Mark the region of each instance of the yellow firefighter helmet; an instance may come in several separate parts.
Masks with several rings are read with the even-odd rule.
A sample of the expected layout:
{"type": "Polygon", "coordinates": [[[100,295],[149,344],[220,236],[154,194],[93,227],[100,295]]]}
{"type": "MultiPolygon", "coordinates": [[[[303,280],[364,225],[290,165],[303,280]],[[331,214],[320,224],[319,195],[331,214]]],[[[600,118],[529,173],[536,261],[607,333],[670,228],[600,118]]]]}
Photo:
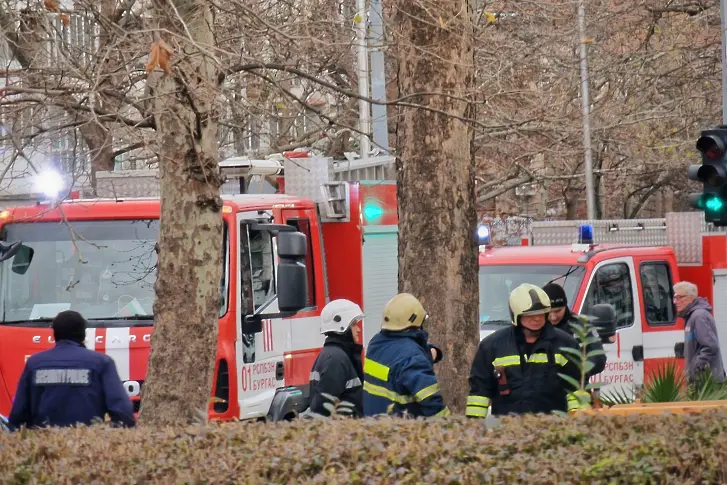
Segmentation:
{"type": "Polygon", "coordinates": [[[524,283],[519,286],[512,291],[509,298],[509,304],[511,317],[513,325],[517,325],[521,316],[528,315],[548,314],[551,310],[551,303],[547,293],[537,286],[532,284],[524,283]]]}
{"type": "Polygon", "coordinates": [[[419,300],[411,294],[407,293],[400,293],[389,300],[384,309],[381,328],[386,330],[399,331],[411,327],[421,327],[428,317],[428,315],[419,300]]]}

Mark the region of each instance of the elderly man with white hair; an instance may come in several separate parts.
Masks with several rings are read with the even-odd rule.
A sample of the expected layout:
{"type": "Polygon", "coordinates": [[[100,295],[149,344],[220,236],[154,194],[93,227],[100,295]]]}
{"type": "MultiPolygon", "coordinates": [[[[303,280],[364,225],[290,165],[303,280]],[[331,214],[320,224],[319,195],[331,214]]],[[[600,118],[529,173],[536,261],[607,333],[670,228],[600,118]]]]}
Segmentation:
{"type": "Polygon", "coordinates": [[[678,315],[685,320],[685,368],[688,380],[692,382],[699,373],[709,367],[714,380],[721,382],[725,379],[725,372],[719,346],[719,341],[715,321],[711,313],[712,308],[706,299],[698,296],[697,286],[690,282],[683,281],[674,285],[674,301],[678,315]]]}

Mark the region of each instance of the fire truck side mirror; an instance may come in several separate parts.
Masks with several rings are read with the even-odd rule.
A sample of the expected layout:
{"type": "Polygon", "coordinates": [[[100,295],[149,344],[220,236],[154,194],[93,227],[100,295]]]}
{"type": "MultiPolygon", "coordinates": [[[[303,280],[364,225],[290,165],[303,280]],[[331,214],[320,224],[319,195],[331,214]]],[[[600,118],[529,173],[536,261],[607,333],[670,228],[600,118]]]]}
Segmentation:
{"type": "Polygon", "coordinates": [[[21,246],[21,242],[19,241],[12,243],[7,243],[3,241],[0,241],[0,261],[4,261],[9,259],[13,257],[17,253],[21,246]]]}
{"type": "Polygon", "coordinates": [[[278,300],[278,307],[281,312],[296,312],[308,306],[308,274],[305,262],[307,247],[306,237],[303,233],[295,231],[281,231],[277,237],[278,255],[280,259],[277,278],[278,284],[277,292],[278,300]]]}
{"type": "Polygon", "coordinates": [[[0,242],[0,261],[5,261],[11,258],[13,258],[11,269],[15,274],[25,274],[29,267],[34,254],[34,250],[18,241],[18,242],[11,244],[7,244],[0,242]]]}
{"type": "Polygon", "coordinates": [[[279,258],[292,259],[304,259],[307,253],[307,244],[306,237],[303,233],[296,231],[281,231],[277,237],[277,250],[279,258]]]}
{"type": "Polygon", "coordinates": [[[595,319],[593,323],[596,327],[603,343],[611,343],[616,334],[617,328],[617,321],[615,309],[612,304],[595,304],[592,308],[590,313],[595,319]]]}

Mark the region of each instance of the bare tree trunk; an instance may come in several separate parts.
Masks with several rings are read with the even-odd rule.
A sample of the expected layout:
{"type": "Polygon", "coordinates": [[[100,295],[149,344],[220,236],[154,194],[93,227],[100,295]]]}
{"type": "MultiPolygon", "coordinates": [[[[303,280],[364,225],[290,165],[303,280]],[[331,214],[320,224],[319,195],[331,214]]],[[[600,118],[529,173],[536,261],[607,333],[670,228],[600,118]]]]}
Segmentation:
{"type": "Polygon", "coordinates": [[[577,217],[577,205],[578,201],[575,195],[571,194],[567,187],[563,192],[566,209],[566,220],[575,220],[577,217]]]}
{"type": "MultiPolygon", "coordinates": [[[[638,197],[636,204],[626,218],[633,219],[638,217],[641,210],[646,203],[647,203],[654,193],[656,193],[663,186],[660,182],[656,182],[654,185],[649,188],[638,197]]],[[[649,215],[644,216],[649,218],[649,215]]]]}
{"type": "MultiPolygon", "coordinates": [[[[470,126],[452,116],[464,117],[470,115],[470,105],[465,101],[444,96],[421,96],[412,100],[447,114],[420,109],[405,109],[398,128],[400,156],[398,160],[399,246],[400,289],[418,296],[431,316],[428,327],[432,340],[443,347],[446,357],[436,368],[445,399],[453,412],[464,412],[468,390],[467,378],[478,339],[478,265],[475,235],[476,222],[475,187],[475,165],[471,150],[472,136],[470,126]]],[[[473,82],[473,57],[471,12],[468,0],[438,0],[425,5],[404,0],[396,2],[393,22],[401,36],[398,52],[399,88],[402,96],[422,92],[444,92],[463,98],[473,82]]]]}
{"type": "Polygon", "coordinates": [[[162,29],[172,33],[167,41],[174,46],[171,73],[163,75],[155,89],[156,98],[155,115],[160,151],[161,224],[156,298],[154,306],[155,322],[149,366],[143,395],[140,422],[154,425],[180,425],[194,422],[199,416],[206,420],[216,352],[221,266],[222,228],[219,167],[217,66],[214,59],[213,13],[206,0],[154,0],[162,29]]]}
{"type": "Polygon", "coordinates": [[[90,157],[90,178],[91,190],[94,195],[96,194],[96,173],[99,171],[111,171],[114,169],[113,142],[113,137],[108,128],[99,124],[95,120],[79,127],[81,133],[89,151],[90,157]]]}
{"type": "Polygon", "coordinates": [[[658,217],[665,217],[666,213],[674,211],[674,195],[673,188],[667,186],[663,194],[664,200],[663,212],[658,217]]]}
{"type": "MultiPolygon", "coordinates": [[[[114,170],[113,130],[114,126],[113,122],[102,124],[95,120],[91,121],[80,128],[86,142],[91,157],[90,178],[93,193],[96,194],[96,172],[101,171],[110,171],[114,170]]],[[[106,21],[101,25],[99,39],[99,51],[105,53],[98,68],[97,77],[100,87],[111,90],[119,90],[123,81],[118,74],[112,74],[123,62],[121,55],[111,44],[114,36],[110,33],[110,21],[114,16],[116,4],[115,0],[103,0],[100,5],[101,17],[106,21]]],[[[121,103],[118,98],[114,98],[101,94],[99,98],[99,106],[107,112],[116,113],[121,110],[121,103]]]]}
{"type": "MultiPolygon", "coordinates": [[[[29,70],[26,76],[32,87],[43,86],[45,83],[39,70],[46,66],[47,60],[46,48],[43,42],[45,35],[42,19],[48,15],[45,11],[25,11],[19,15],[13,9],[0,5],[0,25],[5,33],[12,55],[24,69],[29,70]]],[[[82,114],[70,107],[66,111],[71,115],[84,122],[79,128],[91,156],[91,186],[95,194],[95,173],[100,170],[113,170],[114,165],[113,148],[113,137],[107,125],[86,114],[82,114]]],[[[110,36],[108,32],[111,27],[110,19],[114,10],[114,1],[105,0],[101,7],[101,15],[105,22],[101,27],[101,49],[109,48],[110,36]]],[[[118,65],[108,67],[108,61],[98,74],[103,79],[107,70],[117,68],[118,65]]],[[[71,95],[59,97],[73,105],[77,102],[71,95]]],[[[114,105],[109,107],[109,112],[117,112],[121,104],[117,100],[114,105]]],[[[120,57],[111,53],[110,55],[118,64],[120,57]]]]}

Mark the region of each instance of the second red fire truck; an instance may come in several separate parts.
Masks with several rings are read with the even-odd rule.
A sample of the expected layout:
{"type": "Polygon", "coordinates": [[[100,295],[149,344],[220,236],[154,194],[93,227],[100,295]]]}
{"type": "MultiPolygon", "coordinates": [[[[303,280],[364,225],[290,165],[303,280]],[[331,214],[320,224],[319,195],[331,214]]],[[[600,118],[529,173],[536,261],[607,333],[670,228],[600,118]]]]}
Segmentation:
{"type": "MultiPolygon", "coordinates": [[[[700,212],[669,213],[664,219],[531,222],[520,246],[491,247],[486,239],[480,251],[480,314],[481,336],[485,336],[501,326],[510,324],[507,302],[508,291],[525,282],[541,286],[553,281],[564,287],[571,310],[577,313],[589,314],[595,304],[610,304],[616,312],[617,326],[615,342],[604,345],[607,355],[607,368],[592,380],[600,381],[604,392],[619,390],[628,394],[634,392],[665,362],[673,361],[681,368],[684,362],[684,321],[677,316],[673,300],[673,284],[686,280],[698,285],[700,295],[713,305],[721,342],[727,341],[727,234],[709,231],[700,212]],[[585,240],[579,240],[579,235],[586,235],[585,240]]],[[[483,225],[482,236],[488,236],[493,227],[483,225]]]]}

